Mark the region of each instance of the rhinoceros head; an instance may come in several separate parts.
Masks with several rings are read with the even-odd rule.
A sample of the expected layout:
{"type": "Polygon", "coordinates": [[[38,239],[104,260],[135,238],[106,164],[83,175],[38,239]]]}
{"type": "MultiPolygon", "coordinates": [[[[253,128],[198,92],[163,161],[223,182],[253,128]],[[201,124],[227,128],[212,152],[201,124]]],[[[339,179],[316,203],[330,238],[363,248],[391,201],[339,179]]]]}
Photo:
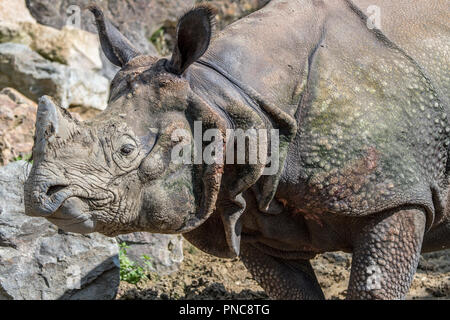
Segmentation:
{"type": "Polygon", "coordinates": [[[140,54],[126,38],[105,19],[102,12],[96,7],[89,8],[95,15],[103,51],[111,62],[121,67],[111,84],[110,98],[106,110],[92,120],[80,122],[72,118],[69,113],[55,104],[50,97],[43,96],[39,102],[33,151],[33,165],[25,187],[25,214],[44,217],[66,231],[83,233],[98,232],[111,236],[122,233],[141,231],[164,233],[175,233],[186,232],[195,228],[208,218],[214,209],[223,169],[221,164],[189,164],[172,161],[173,147],[192,143],[192,128],[194,120],[201,119],[204,129],[217,127],[221,133],[224,127],[222,121],[190,88],[189,84],[182,76],[183,72],[205,52],[210,42],[214,12],[208,6],[198,6],[180,18],[177,28],[176,46],[170,59],[160,59],[140,54]],[[181,129],[187,134],[182,135],[173,133],[181,129]]]}

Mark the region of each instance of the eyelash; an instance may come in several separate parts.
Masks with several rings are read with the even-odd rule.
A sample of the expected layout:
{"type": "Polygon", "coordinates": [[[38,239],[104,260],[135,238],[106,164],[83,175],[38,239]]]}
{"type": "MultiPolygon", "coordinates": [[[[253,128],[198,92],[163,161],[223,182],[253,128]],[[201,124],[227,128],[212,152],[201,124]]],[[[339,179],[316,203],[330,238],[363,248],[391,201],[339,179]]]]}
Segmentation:
{"type": "Polygon", "coordinates": [[[126,156],[132,153],[134,149],[134,147],[132,145],[128,144],[127,145],[123,145],[120,149],[120,153],[125,156],[126,156]],[[126,152],[127,151],[129,152],[126,152]]]}

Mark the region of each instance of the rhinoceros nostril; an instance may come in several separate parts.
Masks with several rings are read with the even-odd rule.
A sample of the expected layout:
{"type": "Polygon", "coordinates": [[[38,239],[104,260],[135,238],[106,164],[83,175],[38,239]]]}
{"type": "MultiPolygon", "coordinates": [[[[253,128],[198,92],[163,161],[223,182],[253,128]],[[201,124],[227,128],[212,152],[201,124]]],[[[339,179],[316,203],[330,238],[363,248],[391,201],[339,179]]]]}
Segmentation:
{"type": "Polygon", "coordinates": [[[61,190],[67,187],[68,186],[62,185],[54,185],[49,187],[46,193],[47,196],[51,196],[51,195],[56,193],[61,190]]]}

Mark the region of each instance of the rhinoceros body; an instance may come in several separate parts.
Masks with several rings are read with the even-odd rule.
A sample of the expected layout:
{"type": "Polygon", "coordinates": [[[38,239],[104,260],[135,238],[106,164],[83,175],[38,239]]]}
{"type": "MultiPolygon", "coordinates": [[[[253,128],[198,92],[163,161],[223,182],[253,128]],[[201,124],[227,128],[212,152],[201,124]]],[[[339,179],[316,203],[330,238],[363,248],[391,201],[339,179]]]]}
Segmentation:
{"type": "MultiPolygon", "coordinates": [[[[221,257],[230,257],[239,254],[250,271],[270,295],[277,298],[323,298],[322,293],[308,260],[318,253],[340,250],[354,253],[348,298],[403,298],[409,289],[421,252],[450,248],[450,216],[448,204],[450,124],[449,120],[449,9],[446,1],[367,1],[274,0],[262,9],[231,25],[213,37],[210,45],[212,8],[199,6],[181,18],[177,30],[177,44],[171,59],[159,59],[142,55],[94,8],[103,49],[112,62],[122,67],[112,83],[108,109],[91,122],[78,124],[46,98],[41,100],[38,116],[33,168],[26,187],[28,214],[44,216],[71,231],[84,232],[99,231],[109,235],[134,231],[179,233],[202,250],[221,257]],[[173,164],[169,158],[174,130],[181,127],[191,132],[195,121],[202,121],[205,129],[277,129],[279,133],[279,169],[271,175],[262,174],[265,164],[173,164]]],[[[225,149],[233,148],[235,143],[227,141],[225,149]]],[[[217,139],[225,139],[219,132],[217,139]]]]}

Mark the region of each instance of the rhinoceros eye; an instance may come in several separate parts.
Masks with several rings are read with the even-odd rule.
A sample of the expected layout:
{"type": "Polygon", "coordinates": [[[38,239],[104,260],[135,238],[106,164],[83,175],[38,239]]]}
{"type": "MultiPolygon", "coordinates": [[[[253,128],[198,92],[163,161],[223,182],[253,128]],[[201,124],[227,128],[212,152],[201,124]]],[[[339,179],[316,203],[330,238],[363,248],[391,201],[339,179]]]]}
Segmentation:
{"type": "Polygon", "coordinates": [[[120,153],[125,156],[129,155],[130,154],[131,154],[134,149],[134,146],[130,144],[124,144],[126,145],[122,145],[120,149],[120,153]]]}

